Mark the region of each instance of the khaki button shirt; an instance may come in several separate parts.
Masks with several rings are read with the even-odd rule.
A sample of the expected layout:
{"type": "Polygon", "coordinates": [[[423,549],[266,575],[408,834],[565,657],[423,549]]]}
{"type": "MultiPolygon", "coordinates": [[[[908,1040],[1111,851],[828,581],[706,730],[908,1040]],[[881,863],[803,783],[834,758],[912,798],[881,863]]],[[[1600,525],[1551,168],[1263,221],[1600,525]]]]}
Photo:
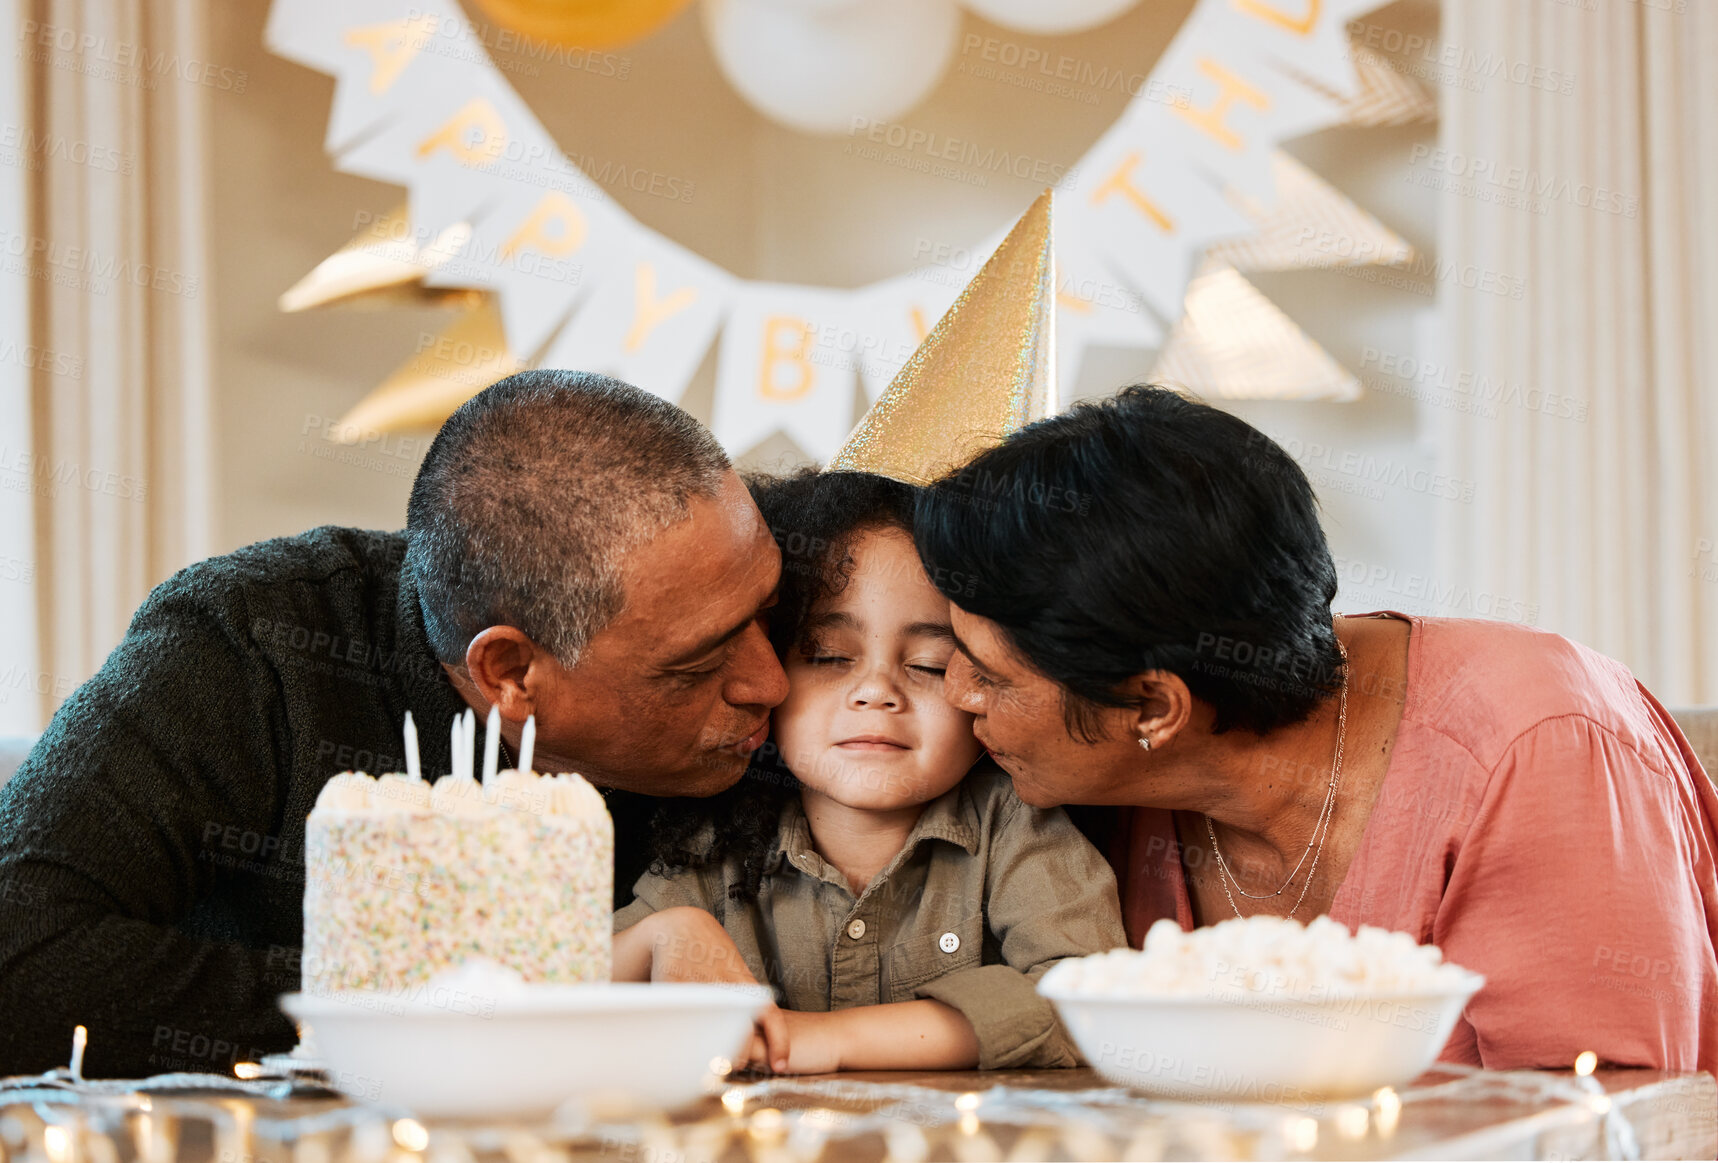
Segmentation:
{"type": "Polygon", "coordinates": [[[710,911],[729,932],[756,980],[772,985],[783,1008],[813,1012],[929,998],[951,1004],[971,1022],[980,1045],[980,1068],[1080,1065],[1076,1049],[1034,984],[1056,961],[1126,945],[1114,876],[1107,863],[1059,808],[1047,811],[1027,807],[1014,795],[1007,775],[988,763],[925,807],[901,851],[856,900],[840,873],[816,853],[798,796],[784,806],[777,847],[756,899],[732,900],[728,891],[740,879],[736,861],[690,869],[665,877],[647,873],[636,883],[636,899],[613,918],[617,932],[662,909],[689,905],[710,911]]]}

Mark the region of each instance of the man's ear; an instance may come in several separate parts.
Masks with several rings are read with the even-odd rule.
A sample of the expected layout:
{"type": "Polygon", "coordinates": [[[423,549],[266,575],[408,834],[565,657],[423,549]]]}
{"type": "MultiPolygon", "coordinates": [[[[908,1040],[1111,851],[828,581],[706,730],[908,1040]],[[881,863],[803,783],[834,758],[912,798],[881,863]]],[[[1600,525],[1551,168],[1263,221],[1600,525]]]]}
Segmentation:
{"type": "Polygon", "coordinates": [[[487,628],[472,640],[466,651],[464,671],[471,684],[486,703],[499,707],[503,720],[521,723],[536,711],[539,693],[550,679],[549,670],[554,664],[553,658],[522,631],[512,626],[501,625],[487,628]]]}
{"type": "Polygon", "coordinates": [[[1194,700],[1184,681],[1172,672],[1161,670],[1150,670],[1135,676],[1124,685],[1134,697],[1139,708],[1133,727],[1136,735],[1150,740],[1154,748],[1164,746],[1173,740],[1190,722],[1194,707],[1194,700]]]}

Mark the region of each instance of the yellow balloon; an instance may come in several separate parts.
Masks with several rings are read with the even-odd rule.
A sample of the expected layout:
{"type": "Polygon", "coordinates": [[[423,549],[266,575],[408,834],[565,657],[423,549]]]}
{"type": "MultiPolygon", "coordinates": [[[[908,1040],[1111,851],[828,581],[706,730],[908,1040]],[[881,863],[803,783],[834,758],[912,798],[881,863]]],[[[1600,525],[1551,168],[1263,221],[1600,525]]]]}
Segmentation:
{"type": "Polygon", "coordinates": [[[548,43],[571,48],[606,49],[620,47],[650,35],[674,18],[691,0],[476,0],[477,5],[493,20],[515,32],[548,43]]]}

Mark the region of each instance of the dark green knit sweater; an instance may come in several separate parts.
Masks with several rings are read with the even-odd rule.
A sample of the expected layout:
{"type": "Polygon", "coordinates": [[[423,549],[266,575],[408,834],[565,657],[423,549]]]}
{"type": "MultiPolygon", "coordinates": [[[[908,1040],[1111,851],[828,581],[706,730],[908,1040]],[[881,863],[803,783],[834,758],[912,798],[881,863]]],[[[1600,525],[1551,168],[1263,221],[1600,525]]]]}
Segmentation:
{"type": "MultiPolygon", "coordinates": [[[[292,1047],[296,1034],[275,999],[299,987],[305,819],[326,779],[345,769],[403,770],[401,727],[407,709],[418,723],[426,774],[450,769],[448,723],[464,706],[429,650],[415,587],[401,569],[404,535],[326,527],[263,543],[186,568],[152,592],[102,669],[66,701],[19,772],[0,791],[0,1074],[42,1070],[67,1061],[74,1025],[90,1029],[86,1071],[93,1076],[138,1076],[175,1070],[229,1071],[233,1063],[292,1047]]],[[[625,902],[644,862],[649,799],[614,791],[607,795],[616,826],[616,906],[625,902]]]]}

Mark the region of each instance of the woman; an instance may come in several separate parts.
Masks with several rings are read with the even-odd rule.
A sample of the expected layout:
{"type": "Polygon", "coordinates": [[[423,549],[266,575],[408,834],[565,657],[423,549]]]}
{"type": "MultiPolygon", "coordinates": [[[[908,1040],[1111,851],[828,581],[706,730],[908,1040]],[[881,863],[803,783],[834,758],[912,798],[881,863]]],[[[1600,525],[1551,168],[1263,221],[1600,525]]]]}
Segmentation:
{"type": "Polygon", "coordinates": [[[963,579],[951,617],[960,647],[946,674],[944,698],[977,716],[975,729],[1028,804],[1125,804],[1110,844],[1132,942],[1161,916],[1189,927],[1263,913],[1404,930],[1489,979],[1445,1049],[1445,1059],[1491,1067],[1564,1066],[1590,1048],[1607,1062],[1679,1070],[1718,1070],[1718,798],[1670,717],[1620,664],[1552,634],[1500,623],[1379,614],[1331,618],[1337,578],[1306,476],[1280,447],[1236,417],[1162,389],[1134,388],[1030,426],[932,487],[922,500],[915,538],[930,577],[963,579]]]}

